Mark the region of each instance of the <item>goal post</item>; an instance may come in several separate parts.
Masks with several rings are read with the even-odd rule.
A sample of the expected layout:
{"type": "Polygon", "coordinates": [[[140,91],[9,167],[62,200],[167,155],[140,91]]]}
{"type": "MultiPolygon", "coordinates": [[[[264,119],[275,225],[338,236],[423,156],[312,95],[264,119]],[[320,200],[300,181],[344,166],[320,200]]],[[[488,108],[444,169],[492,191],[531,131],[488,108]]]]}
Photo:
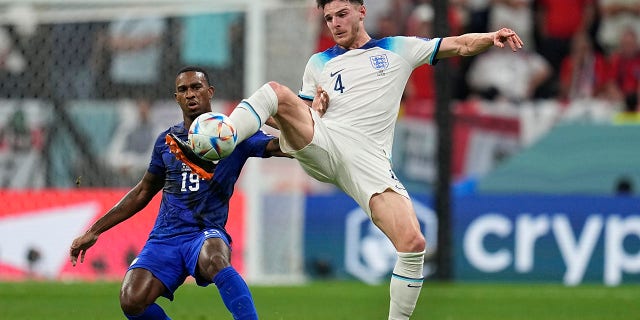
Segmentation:
{"type": "MultiPolygon", "coordinates": [[[[303,257],[304,195],[303,186],[307,178],[298,164],[291,159],[262,159],[248,161],[244,170],[243,187],[247,195],[248,212],[246,257],[247,265],[247,279],[250,283],[266,285],[277,284],[297,284],[305,282],[303,257]],[[271,183],[255,183],[258,181],[268,181],[271,183]]],[[[305,5],[292,6],[290,3],[276,6],[257,1],[247,11],[247,70],[244,89],[247,97],[269,80],[275,80],[288,86],[295,91],[299,85],[306,61],[313,51],[316,24],[308,24],[309,7],[305,5]],[[294,70],[294,72],[282,72],[285,70],[294,70]]]]}

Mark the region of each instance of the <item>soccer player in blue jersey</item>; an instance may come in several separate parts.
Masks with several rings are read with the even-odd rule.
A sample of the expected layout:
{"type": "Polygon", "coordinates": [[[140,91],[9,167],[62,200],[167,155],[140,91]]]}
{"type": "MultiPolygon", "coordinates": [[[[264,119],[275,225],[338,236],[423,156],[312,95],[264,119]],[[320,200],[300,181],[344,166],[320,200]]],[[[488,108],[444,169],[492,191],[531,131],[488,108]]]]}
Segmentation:
{"type": "MultiPolygon", "coordinates": [[[[424,258],[426,244],[408,193],[393,172],[390,157],[395,125],[404,88],[413,69],[424,64],[435,64],[439,59],[457,56],[472,56],[485,51],[493,46],[502,47],[509,46],[514,52],[524,45],[517,33],[505,28],[493,32],[429,39],[399,36],[376,39],[371,39],[364,26],[366,8],[362,0],[317,0],[317,6],[323,13],[324,19],[337,45],[310,57],[304,73],[302,88],[297,95],[287,88],[275,82],[267,83],[235,108],[230,117],[238,132],[238,142],[255,133],[268,118],[273,117],[280,130],[280,141],[282,150],[296,158],[308,174],[318,180],[334,184],[353,198],[390,240],[396,249],[398,257],[390,282],[390,298],[389,319],[408,319],[413,312],[422,287],[424,258]]],[[[199,166],[193,163],[187,163],[194,168],[199,166]]]]}
{"type": "Polygon", "coordinates": [[[70,258],[74,267],[79,257],[82,263],[87,250],[94,245],[102,233],[131,217],[147,205],[158,192],[162,190],[162,200],[156,222],[143,249],[128,269],[123,281],[120,294],[121,307],[127,319],[170,319],[155,301],[161,295],[172,300],[175,291],[189,275],[195,278],[198,285],[205,286],[214,283],[217,287],[224,303],[235,319],[258,319],[252,296],[244,280],[231,265],[231,236],[224,230],[229,214],[229,202],[242,168],[249,157],[287,156],[280,151],[278,139],[259,130],[237,145],[230,155],[216,164],[197,162],[213,175],[209,180],[201,179],[171,153],[171,146],[165,143],[165,136],[172,136],[176,139],[186,139],[189,126],[198,115],[211,111],[211,102],[215,89],[210,85],[207,73],[199,67],[185,67],[178,72],[175,82],[175,99],[182,111],[183,121],[162,132],[156,140],[148,170],[137,185],[130,191],[111,209],[91,226],[85,233],[74,240],[70,248],[70,258]]]}

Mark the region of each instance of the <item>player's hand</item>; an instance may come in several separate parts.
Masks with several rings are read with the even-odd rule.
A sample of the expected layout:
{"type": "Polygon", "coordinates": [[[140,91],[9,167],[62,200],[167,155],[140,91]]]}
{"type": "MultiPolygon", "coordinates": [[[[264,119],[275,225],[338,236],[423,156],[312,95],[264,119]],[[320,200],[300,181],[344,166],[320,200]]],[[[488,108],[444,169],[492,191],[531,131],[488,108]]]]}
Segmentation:
{"type": "Polygon", "coordinates": [[[320,115],[321,117],[326,113],[328,106],[329,102],[329,98],[328,93],[319,86],[316,89],[316,93],[313,100],[312,104],[312,108],[317,111],[320,115]]]}
{"type": "Polygon", "coordinates": [[[512,30],[507,28],[503,28],[495,32],[494,37],[494,45],[501,48],[505,48],[505,43],[509,45],[514,52],[522,48],[523,42],[519,36],[512,30]]]}
{"type": "Polygon", "coordinates": [[[78,237],[72,242],[70,249],[70,259],[73,266],[75,266],[79,256],[80,258],[80,263],[83,263],[86,252],[89,248],[95,244],[98,239],[98,235],[88,232],[78,237]]]}

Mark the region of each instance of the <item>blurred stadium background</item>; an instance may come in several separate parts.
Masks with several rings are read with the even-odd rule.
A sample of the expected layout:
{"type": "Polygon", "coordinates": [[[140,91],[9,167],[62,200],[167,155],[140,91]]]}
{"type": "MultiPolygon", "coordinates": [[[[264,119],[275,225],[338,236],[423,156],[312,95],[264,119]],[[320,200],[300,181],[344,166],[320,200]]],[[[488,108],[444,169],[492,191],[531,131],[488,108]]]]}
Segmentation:
{"type": "MultiPolygon", "coordinates": [[[[145,171],[154,137],[167,126],[180,121],[180,112],[173,100],[175,72],[183,65],[198,65],[208,69],[216,90],[214,107],[226,114],[240,99],[268,80],[276,80],[297,90],[307,58],[325,43],[321,21],[311,0],[236,1],[50,0],[0,1],[0,274],[0,281],[48,280],[118,281],[145,240],[155,218],[159,197],[140,214],[103,235],[82,265],[73,268],[67,260],[69,242],[120,199],[145,171]]],[[[640,206],[634,188],[640,180],[639,117],[621,102],[594,96],[564,99],[555,94],[529,96],[525,99],[495,99],[471,94],[465,78],[471,58],[452,62],[450,84],[454,89],[451,102],[451,211],[438,213],[434,206],[438,172],[438,126],[434,118],[434,95],[407,92],[395,137],[394,169],[414,197],[416,208],[430,247],[424,275],[434,279],[446,267],[447,280],[455,282],[525,283],[538,282],[573,286],[587,284],[615,286],[640,282],[640,206]],[[451,263],[437,264],[438,233],[449,235],[451,241],[441,248],[451,263]],[[438,221],[445,213],[451,222],[447,230],[438,230],[438,221]]],[[[317,280],[357,280],[374,286],[386,282],[396,260],[393,248],[370,223],[357,204],[334,188],[309,179],[294,160],[270,159],[249,162],[232,205],[229,230],[234,238],[234,263],[252,285],[292,285],[317,280]]],[[[385,20],[380,11],[404,16],[404,21],[431,21],[433,12],[425,9],[430,1],[369,1],[372,23],[385,20]]],[[[464,29],[473,11],[465,1],[449,1],[453,35],[464,29]],[[455,29],[455,13],[462,18],[455,29]]],[[[558,85],[558,74],[544,82],[558,85]]],[[[372,29],[384,35],[383,23],[372,29]]],[[[409,34],[410,27],[395,30],[409,34]]]]}

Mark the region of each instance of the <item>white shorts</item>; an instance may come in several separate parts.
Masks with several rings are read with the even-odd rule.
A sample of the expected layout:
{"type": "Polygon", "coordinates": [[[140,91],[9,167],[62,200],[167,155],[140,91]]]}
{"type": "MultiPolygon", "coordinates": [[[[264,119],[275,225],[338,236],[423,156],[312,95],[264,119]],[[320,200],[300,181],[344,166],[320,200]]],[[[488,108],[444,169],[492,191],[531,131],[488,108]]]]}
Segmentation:
{"type": "Polygon", "coordinates": [[[392,171],[391,162],[383,149],[367,136],[350,128],[342,126],[334,122],[324,122],[315,110],[311,110],[314,123],[314,135],[311,143],[300,150],[293,150],[286,141],[286,137],[280,135],[280,144],[282,151],[292,156],[298,160],[304,170],[312,177],[320,181],[334,184],[355,200],[366,213],[371,217],[369,202],[373,195],[390,189],[408,198],[410,198],[405,188],[392,171]]]}

